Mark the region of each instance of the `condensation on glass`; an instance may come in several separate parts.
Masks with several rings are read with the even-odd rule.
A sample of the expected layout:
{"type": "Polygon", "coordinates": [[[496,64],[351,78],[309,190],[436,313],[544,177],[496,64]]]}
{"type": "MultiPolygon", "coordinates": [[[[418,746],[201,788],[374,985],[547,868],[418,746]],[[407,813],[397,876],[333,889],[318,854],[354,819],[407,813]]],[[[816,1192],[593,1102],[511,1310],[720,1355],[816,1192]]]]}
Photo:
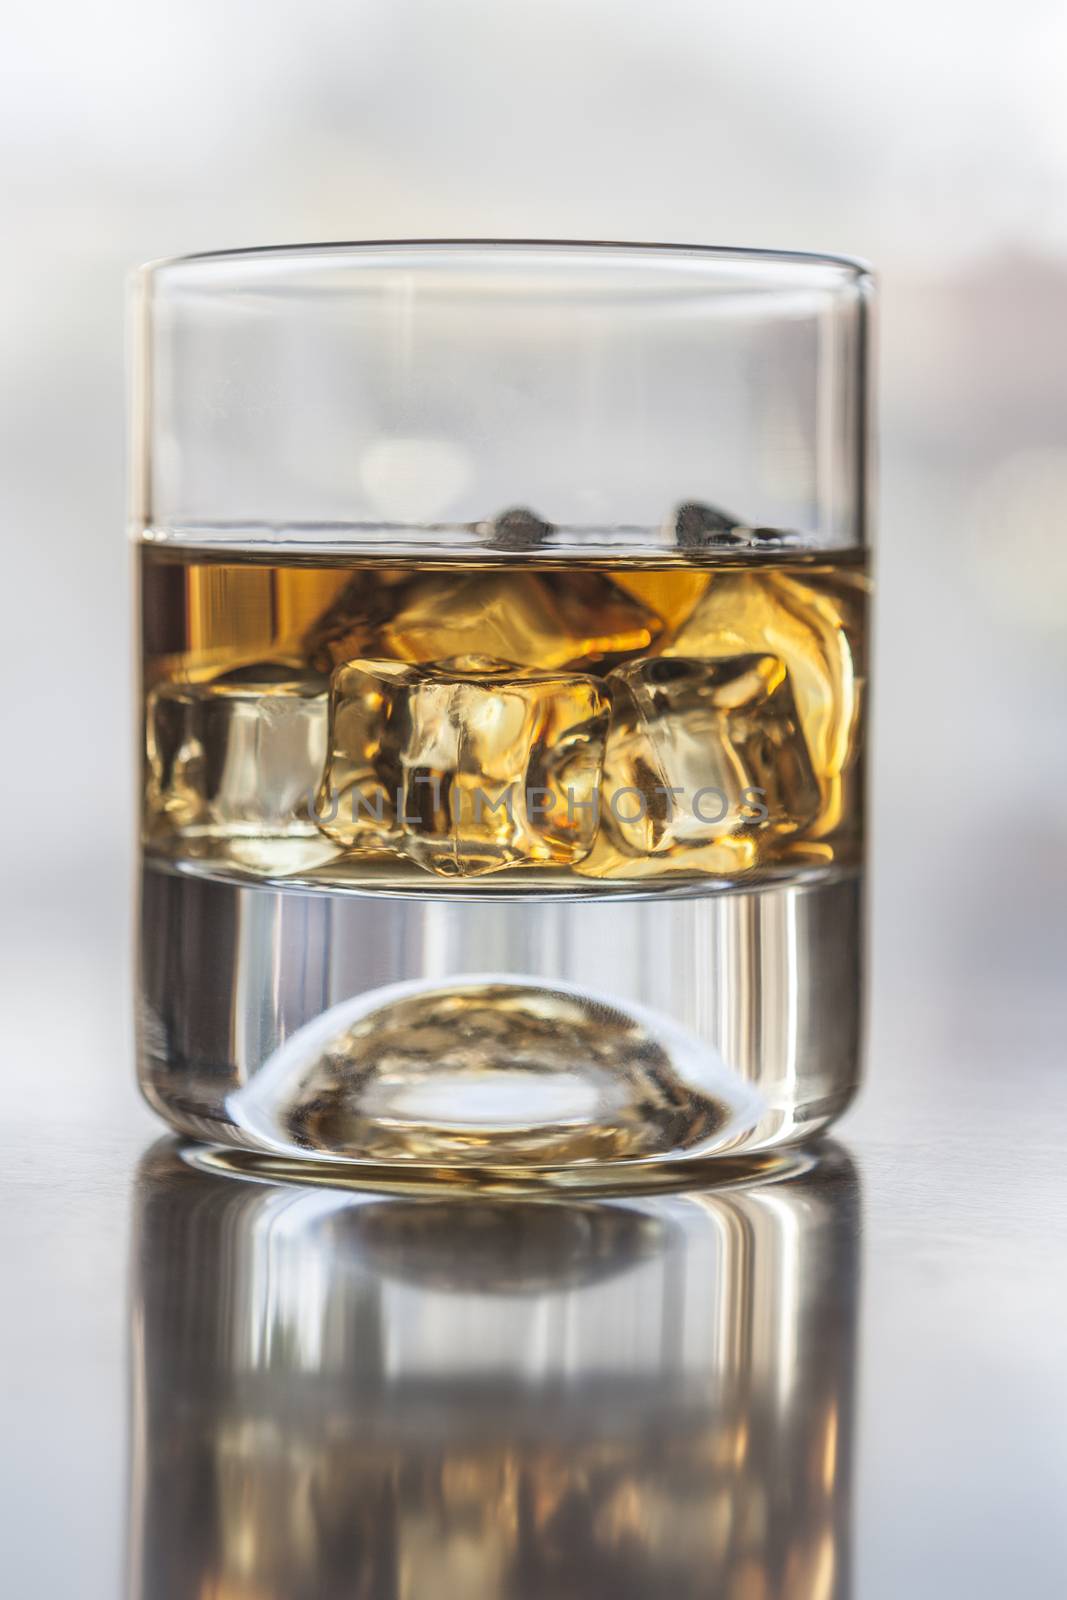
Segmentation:
{"type": "Polygon", "coordinates": [[[421,242],[303,247],[186,258],[147,268],[139,279],[134,528],[141,600],[143,831],[139,1070],[146,1096],[177,1128],[284,1159],[357,1164],[364,1175],[524,1185],[646,1181],[805,1137],[837,1116],[856,1087],[862,966],[863,762],[867,690],[868,273],[842,258],[662,246],[421,242]]]}

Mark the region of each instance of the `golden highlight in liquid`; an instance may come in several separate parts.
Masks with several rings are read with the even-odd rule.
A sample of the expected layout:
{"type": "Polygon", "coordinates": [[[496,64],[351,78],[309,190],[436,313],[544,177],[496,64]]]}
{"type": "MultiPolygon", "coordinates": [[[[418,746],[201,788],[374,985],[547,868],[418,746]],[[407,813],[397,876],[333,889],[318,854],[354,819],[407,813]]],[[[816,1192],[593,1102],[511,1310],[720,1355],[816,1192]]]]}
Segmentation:
{"type": "Polygon", "coordinates": [[[867,580],[861,556],[691,555],[672,560],[557,560],[529,557],[404,561],[205,551],[141,545],[145,740],[144,835],[148,850],[193,871],[340,887],[514,893],[690,890],[846,869],[860,857],[867,580]]]}

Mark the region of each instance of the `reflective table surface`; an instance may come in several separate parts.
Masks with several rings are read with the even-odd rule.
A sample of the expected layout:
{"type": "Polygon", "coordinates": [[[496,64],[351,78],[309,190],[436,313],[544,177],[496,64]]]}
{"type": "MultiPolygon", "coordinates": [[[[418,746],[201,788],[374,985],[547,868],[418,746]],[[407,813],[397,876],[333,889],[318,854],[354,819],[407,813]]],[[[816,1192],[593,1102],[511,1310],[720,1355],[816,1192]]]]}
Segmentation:
{"type": "Polygon", "coordinates": [[[0,1134],[3,1432],[0,1493],[4,1589],[10,1596],[169,1600],[417,1600],[844,1597],[1062,1595],[1067,1574],[1067,1182],[1061,1144],[1067,1121],[1060,987],[1050,959],[1013,966],[996,949],[915,962],[902,886],[888,883],[878,906],[868,1087],[835,1136],[777,1181],[631,1200],[534,1203],[390,1198],[240,1178],[215,1171],[153,1121],[132,1090],[126,905],[118,893],[24,912],[6,936],[5,1114],[0,1134]]]}

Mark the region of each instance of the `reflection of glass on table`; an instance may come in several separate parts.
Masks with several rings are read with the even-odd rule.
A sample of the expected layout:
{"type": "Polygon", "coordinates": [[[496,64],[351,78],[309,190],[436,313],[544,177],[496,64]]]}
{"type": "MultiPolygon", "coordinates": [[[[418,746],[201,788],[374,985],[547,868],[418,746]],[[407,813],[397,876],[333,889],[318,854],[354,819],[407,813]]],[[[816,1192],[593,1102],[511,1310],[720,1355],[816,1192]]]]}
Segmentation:
{"type": "Polygon", "coordinates": [[[614,1203],[409,1202],[203,1175],[162,1146],[146,1158],[139,1187],[134,1292],[133,1596],[153,1600],[184,1596],[423,1596],[476,1600],[517,1595],[750,1595],[814,1597],[847,1594],[859,1200],[848,1158],[832,1150],[815,1172],[746,1189],[614,1203]]]}

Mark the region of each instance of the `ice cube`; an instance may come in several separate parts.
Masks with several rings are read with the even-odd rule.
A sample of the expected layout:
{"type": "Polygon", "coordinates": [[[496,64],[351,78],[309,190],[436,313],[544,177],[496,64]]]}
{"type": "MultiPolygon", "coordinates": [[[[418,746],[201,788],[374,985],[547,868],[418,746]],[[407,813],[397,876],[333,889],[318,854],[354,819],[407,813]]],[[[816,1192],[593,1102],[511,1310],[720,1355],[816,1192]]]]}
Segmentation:
{"type": "Polygon", "coordinates": [[[287,664],[263,662],[231,672],[206,683],[163,683],[149,692],[146,711],[147,739],[146,833],[150,842],[172,854],[221,861],[272,874],[302,870],[334,857],[337,848],[316,828],[308,807],[321,781],[326,755],[328,700],[326,680],[312,675],[297,676],[287,664]]]}
{"type": "Polygon", "coordinates": [[[420,665],[384,660],[357,660],[338,669],[332,678],[328,763],[317,810],[323,833],[346,848],[360,852],[395,851],[440,876],[475,876],[513,865],[572,865],[591,850],[596,830],[595,803],[607,723],[607,700],[595,679],[585,675],[525,670],[480,655],[420,665]]]}
{"type": "Polygon", "coordinates": [[[850,605],[855,606],[859,595],[843,597],[841,604],[803,581],[803,576],[774,572],[760,573],[748,568],[739,572],[718,571],[688,620],[660,647],[663,657],[720,659],[751,652],[775,655],[787,669],[800,727],[820,794],[820,809],[809,833],[816,839],[830,833],[843,819],[847,771],[854,758],[854,732],[862,683],[862,665],[855,660],[853,643],[846,621],[850,605]]]}
{"type": "Polygon", "coordinates": [[[711,572],[690,566],[648,567],[634,564],[613,569],[612,577],[614,582],[637,599],[657,616],[666,630],[677,629],[685,622],[711,582],[711,572]]]}
{"type": "Polygon", "coordinates": [[[789,677],[782,662],[772,655],[746,654],[719,661],[653,658],[632,662],[608,676],[612,708],[601,795],[601,829],[596,848],[578,871],[604,877],[660,875],[666,870],[729,875],[757,865],[775,838],[794,833],[816,814],[820,798],[798,723],[789,677]]]}
{"type": "Polygon", "coordinates": [[[381,566],[358,568],[303,635],[302,646],[305,657],[314,671],[329,675],[335,667],[355,658],[376,655],[381,627],[397,604],[396,590],[406,581],[408,574],[404,569],[381,566]]]}
{"type": "Polygon", "coordinates": [[[628,654],[648,650],[663,630],[660,618],[637,598],[618,587],[605,573],[558,569],[533,572],[517,567],[462,573],[446,570],[424,574],[412,583],[400,605],[381,630],[383,654],[412,662],[441,661],[476,650],[500,661],[544,671],[587,664],[608,665],[628,654]]]}

